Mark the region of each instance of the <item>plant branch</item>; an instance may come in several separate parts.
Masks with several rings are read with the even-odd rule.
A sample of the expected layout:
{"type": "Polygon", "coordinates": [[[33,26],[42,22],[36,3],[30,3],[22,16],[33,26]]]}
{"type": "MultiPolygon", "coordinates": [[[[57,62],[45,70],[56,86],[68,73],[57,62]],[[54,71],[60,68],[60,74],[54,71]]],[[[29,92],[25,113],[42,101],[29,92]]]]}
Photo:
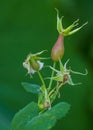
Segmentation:
{"type": "MultiPolygon", "coordinates": [[[[48,89],[49,92],[50,90],[52,85],[53,79],[51,78],[50,81],[48,89]]],[[[52,70],[51,76],[52,78],[54,75],[54,70],[52,70]]],[[[56,63],[57,62],[54,62],[53,67],[55,70],[56,63]]]]}
{"type": "Polygon", "coordinates": [[[46,86],[43,78],[40,72],[38,70],[37,72],[38,74],[43,86],[45,87],[46,86]]]}
{"type": "Polygon", "coordinates": [[[51,104],[52,104],[56,97],[59,91],[59,90],[63,84],[62,82],[61,84],[60,84],[57,86],[55,91],[51,91],[54,92],[51,96],[50,98],[51,100],[51,104]]]}

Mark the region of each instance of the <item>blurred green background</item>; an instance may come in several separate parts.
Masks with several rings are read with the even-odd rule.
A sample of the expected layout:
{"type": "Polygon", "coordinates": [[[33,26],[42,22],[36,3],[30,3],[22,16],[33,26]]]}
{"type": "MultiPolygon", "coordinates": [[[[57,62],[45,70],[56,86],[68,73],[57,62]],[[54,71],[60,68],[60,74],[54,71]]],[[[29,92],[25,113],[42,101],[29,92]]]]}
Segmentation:
{"type": "MultiPolygon", "coordinates": [[[[73,76],[74,82],[82,82],[82,85],[73,87],[68,85],[62,88],[62,95],[60,99],[56,101],[65,101],[71,104],[71,108],[67,116],[63,119],[59,121],[53,129],[54,130],[93,130],[93,13],[92,15],[93,9],[93,0],[42,0],[38,1],[32,0],[0,0],[0,130],[9,130],[11,120],[16,112],[27,104],[34,99],[37,101],[36,96],[25,92],[21,85],[21,81],[29,81],[39,83],[36,75],[34,76],[35,78],[31,80],[29,76],[25,76],[27,71],[23,68],[22,64],[24,60],[29,52],[33,52],[34,53],[46,49],[49,51],[45,56],[50,56],[51,49],[57,38],[58,34],[56,30],[56,13],[54,9],[55,7],[59,9],[61,15],[65,16],[63,20],[65,28],[66,27],[78,18],[80,19],[80,25],[87,21],[90,23],[86,26],[80,31],[76,34],[65,39],[65,55],[63,59],[63,64],[69,57],[70,59],[69,66],[71,66],[73,70],[84,72],[85,68],[87,68],[89,72],[87,76],[73,76]]],[[[51,73],[45,69],[44,73],[43,71],[44,76],[51,73]]],[[[46,64],[51,64],[51,61],[47,61],[46,64]]]]}

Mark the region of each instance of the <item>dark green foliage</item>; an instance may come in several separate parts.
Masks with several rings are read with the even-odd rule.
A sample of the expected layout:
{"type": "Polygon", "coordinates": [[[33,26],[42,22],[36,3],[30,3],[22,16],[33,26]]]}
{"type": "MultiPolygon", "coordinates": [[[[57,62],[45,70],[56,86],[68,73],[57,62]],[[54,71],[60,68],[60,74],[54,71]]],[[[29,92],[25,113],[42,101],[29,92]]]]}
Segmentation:
{"type": "Polygon", "coordinates": [[[11,130],[25,130],[25,126],[28,122],[30,120],[34,117],[37,116],[39,111],[38,112],[38,107],[36,103],[32,102],[18,112],[14,117],[12,121],[12,123],[11,130]]]}
{"type": "Polygon", "coordinates": [[[55,124],[57,120],[65,116],[70,108],[70,105],[67,103],[63,102],[62,104],[62,102],[56,105],[50,110],[46,111],[45,113],[38,116],[34,118],[30,121],[28,122],[25,128],[27,128],[24,130],[50,130],[55,124]]]}
{"type": "Polygon", "coordinates": [[[12,126],[11,130],[50,130],[55,124],[57,120],[65,116],[70,108],[70,105],[68,103],[62,102],[56,105],[52,108],[49,110],[48,110],[44,113],[38,115],[38,108],[36,103],[33,102],[31,103],[17,113],[14,118],[12,122],[12,126]]]}
{"type": "Polygon", "coordinates": [[[25,82],[22,82],[22,85],[27,92],[35,93],[39,93],[40,91],[40,86],[38,85],[25,82]]]}

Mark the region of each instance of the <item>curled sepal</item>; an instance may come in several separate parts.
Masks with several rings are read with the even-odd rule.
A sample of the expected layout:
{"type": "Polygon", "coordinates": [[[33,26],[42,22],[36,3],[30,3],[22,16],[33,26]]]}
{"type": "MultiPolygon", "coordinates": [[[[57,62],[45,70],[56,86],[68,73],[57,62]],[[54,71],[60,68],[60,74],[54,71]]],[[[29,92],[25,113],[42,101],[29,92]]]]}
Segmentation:
{"type": "Polygon", "coordinates": [[[55,9],[57,12],[57,29],[60,35],[63,31],[63,29],[62,20],[64,16],[63,15],[60,19],[59,15],[59,11],[56,7],[55,9]]]}
{"type": "Polygon", "coordinates": [[[87,24],[89,23],[87,22],[86,22],[81,26],[73,30],[72,30],[75,26],[79,25],[78,24],[79,19],[75,21],[72,25],[65,29],[64,33],[64,37],[65,36],[71,35],[77,32],[81,29],[87,24]]]}
{"type": "Polygon", "coordinates": [[[47,50],[43,50],[43,51],[38,52],[34,54],[31,54],[32,56],[36,56],[35,57],[40,55],[44,53],[45,52],[47,52],[47,50]]]}
{"type": "Polygon", "coordinates": [[[69,75],[68,81],[67,82],[68,84],[73,86],[77,85],[81,85],[83,83],[73,83],[71,76],[69,75]]]}
{"type": "Polygon", "coordinates": [[[84,75],[84,76],[88,74],[87,68],[86,70],[85,68],[85,73],[78,72],[71,70],[70,69],[71,73],[80,75],[84,75]]]}
{"type": "Polygon", "coordinates": [[[47,79],[51,79],[57,81],[58,83],[62,83],[64,86],[64,84],[68,84],[73,86],[74,85],[79,85],[82,83],[73,83],[71,76],[71,73],[76,74],[83,75],[87,75],[88,73],[87,69],[85,73],[76,72],[72,70],[67,68],[67,63],[69,62],[69,58],[65,63],[64,66],[61,61],[60,59],[59,62],[60,70],[58,70],[50,66],[49,65],[50,69],[52,69],[55,73],[56,71],[56,75],[52,77],[48,77],[47,79]]]}
{"type": "Polygon", "coordinates": [[[64,29],[63,26],[63,22],[62,24],[63,15],[60,19],[59,14],[58,8],[57,10],[56,8],[57,14],[57,29],[60,35],[61,33],[64,37],[65,36],[71,35],[77,32],[87,24],[89,23],[87,22],[86,22],[81,26],[75,29],[74,28],[79,25],[78,21],[80,20],[78,19],[71,24],[71,25],[64,29]],[[73,31],[73,29],[74,29],[74,30],[73,31]]]}

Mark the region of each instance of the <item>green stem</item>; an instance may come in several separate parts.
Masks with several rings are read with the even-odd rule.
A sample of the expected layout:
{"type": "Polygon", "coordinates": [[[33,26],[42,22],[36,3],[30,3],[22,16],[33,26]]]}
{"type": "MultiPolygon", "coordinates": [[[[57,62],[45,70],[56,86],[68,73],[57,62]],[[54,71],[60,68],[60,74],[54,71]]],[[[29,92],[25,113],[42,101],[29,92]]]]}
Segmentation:
{"type": "Polygon", "coordinates": [[[50,98],[53,98],[51,100],[51,104],[52,104],[56,97],[59,91],[59,90],[63,84],[62,82],[57,88],[53,94],[52,94],[50,98]]]}
{"type": "Polygon", "coordinates": [[[45,87],[45,83],[41,74],[38,70],[37,72],[38,74],[43,86],[45,87]]]}
{"type": "Polygon", "coordinates": [[[52,94],[56,89],[56,87],[55,87],[49,92],[48,96],[49,94],[49,98],[52,94]]]}
{"type": "Polygon", "coordinates": [[[41,74],[38,70],[37,72],[38,74],[43,86],[43,89],[45,98],[45,102],[49,102],[50,106],[51,109],[51,107],[50,99],[48,95],[48,94],[45,83],[41,74]]]}
{"type": "MultiPolygon", "coordinates": [[[[53,80],[52,78],[50,80],[50,81],[48,89],[48,91],[50,91],[53,80]]],[[[52,70],[52,72],[51,77],[52,77],[54,76],[54,70],[52,70]]],[[[54,62],[53,67],[54,69],[56,65],[56,62],[54,62]]]]}
{"type": "Polygon", "coordinates": [[[38,113],[41,114],[46,110],[48,109],[45,108],[43,109],[38,113]]]}

